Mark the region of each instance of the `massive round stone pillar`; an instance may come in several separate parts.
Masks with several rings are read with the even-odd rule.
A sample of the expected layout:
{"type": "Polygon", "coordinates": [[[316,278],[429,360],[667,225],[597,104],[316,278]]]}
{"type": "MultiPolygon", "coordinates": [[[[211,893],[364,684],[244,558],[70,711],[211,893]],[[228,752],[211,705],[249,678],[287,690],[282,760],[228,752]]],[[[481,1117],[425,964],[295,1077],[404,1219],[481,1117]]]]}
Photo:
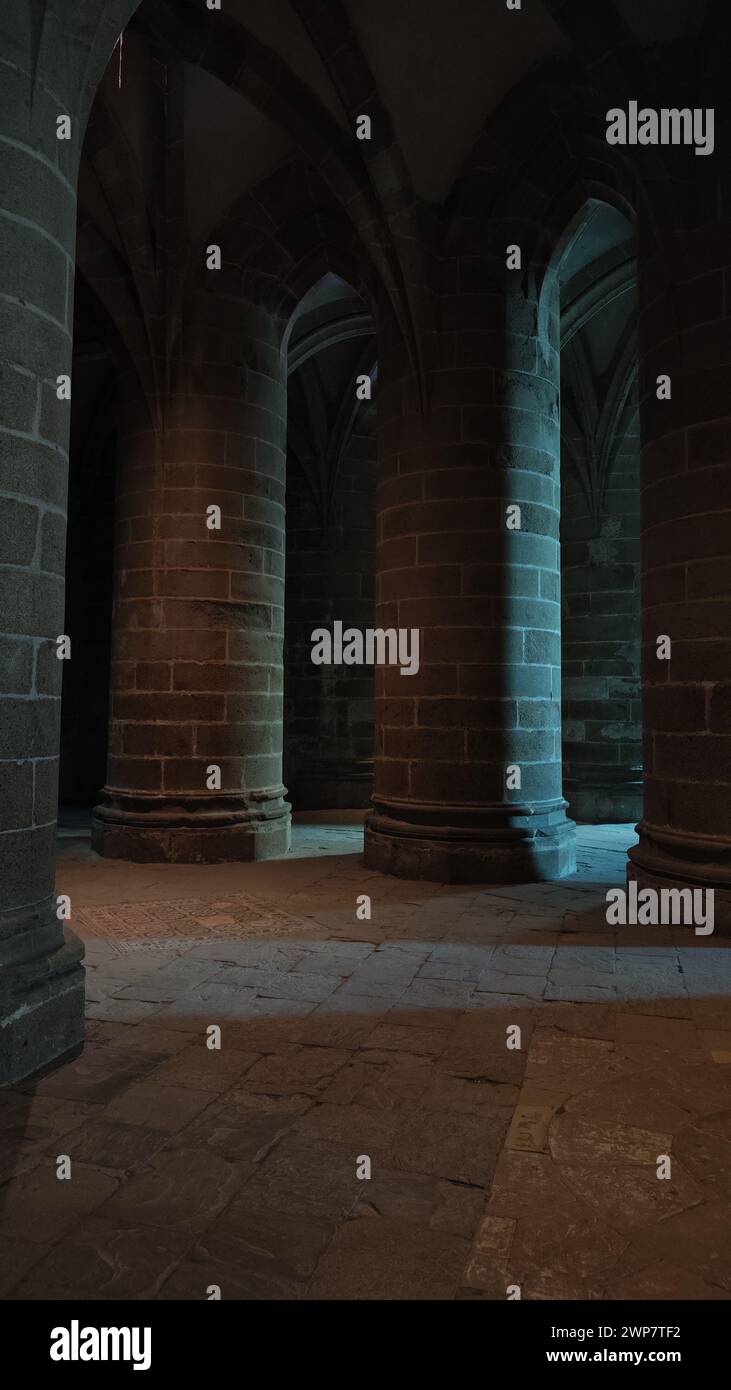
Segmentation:
{"type": "Polygon", "coordinates": [[[142,861],[206,862],[260,859],[285,853],[289,845],[290,817],[282,780],[282,656],[284,600],[284,482],[286,415],[286,362],[280,350],[282,326],[264,306],[224,297],[212,287],[202,291],[188,312],[180,350],[175,355],[169,395],[152,415],[134,373],[122,382],[108,781],[94,816],[93,845],[103,855],[142,861]]]}
{"type": "MultiPolygon", "coordinates": [[[[725,220],[665,234],[661,248],[645,245],[640,264],[640,308],[642,477],[642,575],[645,798],[638,845],[630,851],[629,875],[645,887],[714,889],[716,931],[731,929],[731,296],[731,222],[721,195],[708,199],[707,206],[726,209],[725,220]],[[658,387],[658,377],[669,377],[670,397],[665,383],[658,387]]],[[[701,205],[698,193],[687,204],[701,205]]]]}
{"type": "Polygon", "coordinates": [[[574,868],[573,830],[561,791],[559,497],[559,379],[557,295],[544,308],[540,333],[537,302],[492,281],[480,258],[465,257],[448,268],[455,290],[441,297],[438,366],[428,374],[429,406],[424,415],[400,335],[391,320],[384,327],[379,355],[377,625],[419,630],[420,666],[417,675],[400,674],[397,667],[378,668],[374,807],[366,822],[366,863],[399,875],[457,882],[519,881],[557,877],[574,868]]]}
{"type": "Polygon", "coordinates": [[[82,947],[64,922],[65,907],[57,904],[54,883],[62,661],[56,639],[64,635],[64,575],[70,406],[66,379],[71,377],[77,174],[81,139],[95,80],[133,6],[132,0],[78,0],[72,14],[43,15],[43,8],[20,1],[3,9],[0,31],[2,90],[0,133],[0,665],[0,1086],[26,1077],[82,1047],[84,997],[82,947]]]}

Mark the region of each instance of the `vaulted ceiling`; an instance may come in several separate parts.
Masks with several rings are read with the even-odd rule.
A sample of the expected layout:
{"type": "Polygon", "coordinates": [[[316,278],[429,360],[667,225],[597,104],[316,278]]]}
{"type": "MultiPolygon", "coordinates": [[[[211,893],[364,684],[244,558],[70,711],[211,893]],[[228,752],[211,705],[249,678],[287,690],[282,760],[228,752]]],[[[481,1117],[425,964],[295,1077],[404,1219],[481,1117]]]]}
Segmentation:
{"type": "MultiPolygon", "coordinates": [[[[293,0],[222,0],[221,12],[210,13],[201,0],[142,0],[110,59],[98,96],[80,182],[82,221],[79,262],[83,273],[92,231],[119,261],[136,262],[133,298],[150,321],[159,313],[158,304],[144,306],[145,288],[159,271],[159,249],[171,225],[189,246],[199,246],[238,217],[245,194],[263,225],[309,218],[309,236],[326,238],[326,219],[338,216],[353,227],[388,288],[405,332],[428,339],[429,323],[418,323],[420,270],[414,259],[418,231],[438,220],[493,114],[524,79],[569,59],[592,81],[613,50],[628,56],[628,72],[661,42],[695,41],[717,0],[604,0],[600,6],[557,0],[524,0],[521,10],[509,10],[503,0],[293,0]],[[284,194],[272,176],[298,163],[314,170],[339,212],[325,209],[317,192],[311,208],[304,206],[307,182],[297,172],[284,194]],[[355,119],[363,111],[373,118],[373,144],[354,140],[355,119]]],[[[624,351],[634,312],[632,229],[621,213],[598,200],[567,243],[560,268],[564,341],[592,377],[599,397],[624,351]]],[[[342,267],[321,268],[289,329],[290,370],[298,370],[339,341],[357,354],[374,328],[362,286],[342,267]]],[[[305,237],[295,227],[285,253],[292,260],[305,237]]],[[[324,359],[308,376],[324,391],[324,359]]],[[[530,113],[538,142],[543,114],[539,106],[530,113]]]]}
{"type": "MultiPolygon", "coordinates": [[[[257,42],[257,65],[270,54],[285,82],[289,74],[310,98],[312,120],[333,124],[351,139],[354,114],[361,108],[389,121],[408,184],[423,201],[441,203],[454,185],[489,115],[517,82],[549,60],[569,55],[592,59],[585,34],[562,0],[527,0],[520,10],[508,10],[503,0],[370,0],[330,0],[322,6],[307,0],[224,0],[214,19],[239,35],[244,63],[257,42]]],[[[204,234],[243,191],[293,153],[298,145],[297,129],[273,118],[270,101],[258,103],[220,79],[211,50],[198,61],[185,63],[185,152],[187,213],[193,235],[204,234]]],[[[149,174],[150,62],[150,36],[174,33],[177,22],[203,25],[212,18],[199,0],[142,0],[126,33],[121,68],[115,51],[103,84],[105,99],[149,174]]],[[[604,0],[601,6],[585,5],[580,21],[595,27],[596,53],[603,49],[602,33],[644,46],[696,33],[707,7],[699,0],[604,0]]]]}

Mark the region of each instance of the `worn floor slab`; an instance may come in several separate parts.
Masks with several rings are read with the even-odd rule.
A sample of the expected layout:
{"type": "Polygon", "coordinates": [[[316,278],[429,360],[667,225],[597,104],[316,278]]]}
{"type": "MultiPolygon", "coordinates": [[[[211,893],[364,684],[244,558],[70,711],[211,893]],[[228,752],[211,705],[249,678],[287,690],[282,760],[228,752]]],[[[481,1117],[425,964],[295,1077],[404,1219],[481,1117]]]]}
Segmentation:
{"type": "Polygon", "coordinates": [[[284,862],[217,866],[134,865],[97,859],[82,836],[63,837],[57,890],[72,897],[72,926],[87,944],[88,1041],[82,1058],[0,1096],[0,1296],[7,1298],[206,1299],[215,1285],[227,1299],[481,1299],[530,1298],[731,1298],[731,959],[728,945],[678,928],[607,928],[605,888],[622,885],[631,827],[587,827],[579,831],[579,872],[563,882],[477,889],[404,882],[364,869],[358,818],[340,815],[330,826],[310,816],[295,831],[293,852],[284,862]],[[369,917],[357,905],[364,893],[371,898],[369,917]]]}

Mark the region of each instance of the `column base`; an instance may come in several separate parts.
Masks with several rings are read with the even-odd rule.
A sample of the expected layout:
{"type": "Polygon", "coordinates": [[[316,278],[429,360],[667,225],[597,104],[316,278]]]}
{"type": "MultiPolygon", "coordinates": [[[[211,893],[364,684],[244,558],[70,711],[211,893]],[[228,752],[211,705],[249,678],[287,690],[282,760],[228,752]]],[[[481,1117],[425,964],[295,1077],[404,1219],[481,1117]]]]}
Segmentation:
{"type": "Polygon", "coordinates": [[[213,797],[203,802],[196,799],[131,796],[107,787],[102,794],[103,801],[93,811],[91,839],[92,848],[103,857],[146,863],[193,863],[248,862],[283,857],[291,846],[291,806],[282,798],[287,789],[282,787],[245,801],[240,797],[213,797]]]}
{"type": "MultiPolygon", "coordinates": [[[[667,889],[692,889],[713,890],[714,936],[731,936],[731,839],[683,835],[642,821],[636,827],[640,839],[638,844],[628,851],[627,880],[636,880],[638,888],[667,889]]],[[[703,910],[705,915],[707,899],[704,895],[703,910]]]]}
{"type": "Polygon", "coordinates": [[[26,1080],[81,1051],[84,1040],[84,992],[83,945],[70,930],[58,941],[59,925],[54,916],[53,924],[30,933],[31,938],[55,936],[58,943],[49,950],[29,958],[27,934],[23,933],[3,941],[0,952],[0,1087],[26,1080]]]}
{"type": "Polygon", "coordinates": [[[558,879],[575,872],[575,823],[566,817],[564,800],[529,807],[501,805],[471,808],[389,803],[381,804],[374,797],[375,809],[365,819],[365,865],[398,877],[452,883],[518,883],[558,879]]]}
{"type": "Polygon", "coordinates": [[[625,782],[579,783],[564,779],[564,790],[568,803],[569,814],[576,822],[588,824],[617,824],[640,821],[643,810],[643,784],[641,779],[625,782]]]}

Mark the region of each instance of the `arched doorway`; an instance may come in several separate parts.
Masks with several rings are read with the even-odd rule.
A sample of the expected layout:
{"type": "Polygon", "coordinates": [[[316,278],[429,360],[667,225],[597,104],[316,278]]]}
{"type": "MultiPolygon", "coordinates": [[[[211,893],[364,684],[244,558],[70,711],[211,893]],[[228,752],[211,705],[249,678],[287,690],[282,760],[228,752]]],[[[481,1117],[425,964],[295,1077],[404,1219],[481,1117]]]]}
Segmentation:
{"type": "Polygon", "coordinates": [[[361,630],[373,625],[375,549],[375,411],[372,399],[363,398],[356,381],[375,378],[375,327],[368,306],[341,278],[329,272],[302,298],[288,334],[288,430],[286,515],[284,778],[294,810],[364,808],[369,802],[372,785],[373,739],[373,668],[313,665],[311,631],[338,622],[361,630]]]}
{"type": "Polygon", "coordinates": [[[640,633],[640,534],[639,435],[637,385],[637,328],[636,255],[633,228],[623,214],[602,202],[588,201],[569,237],[558,267],[561,301],[561,436],[562,718],[564,792],[573,818],[580,822],[622,823],[639,820],[642,812],[640,633]]]}

